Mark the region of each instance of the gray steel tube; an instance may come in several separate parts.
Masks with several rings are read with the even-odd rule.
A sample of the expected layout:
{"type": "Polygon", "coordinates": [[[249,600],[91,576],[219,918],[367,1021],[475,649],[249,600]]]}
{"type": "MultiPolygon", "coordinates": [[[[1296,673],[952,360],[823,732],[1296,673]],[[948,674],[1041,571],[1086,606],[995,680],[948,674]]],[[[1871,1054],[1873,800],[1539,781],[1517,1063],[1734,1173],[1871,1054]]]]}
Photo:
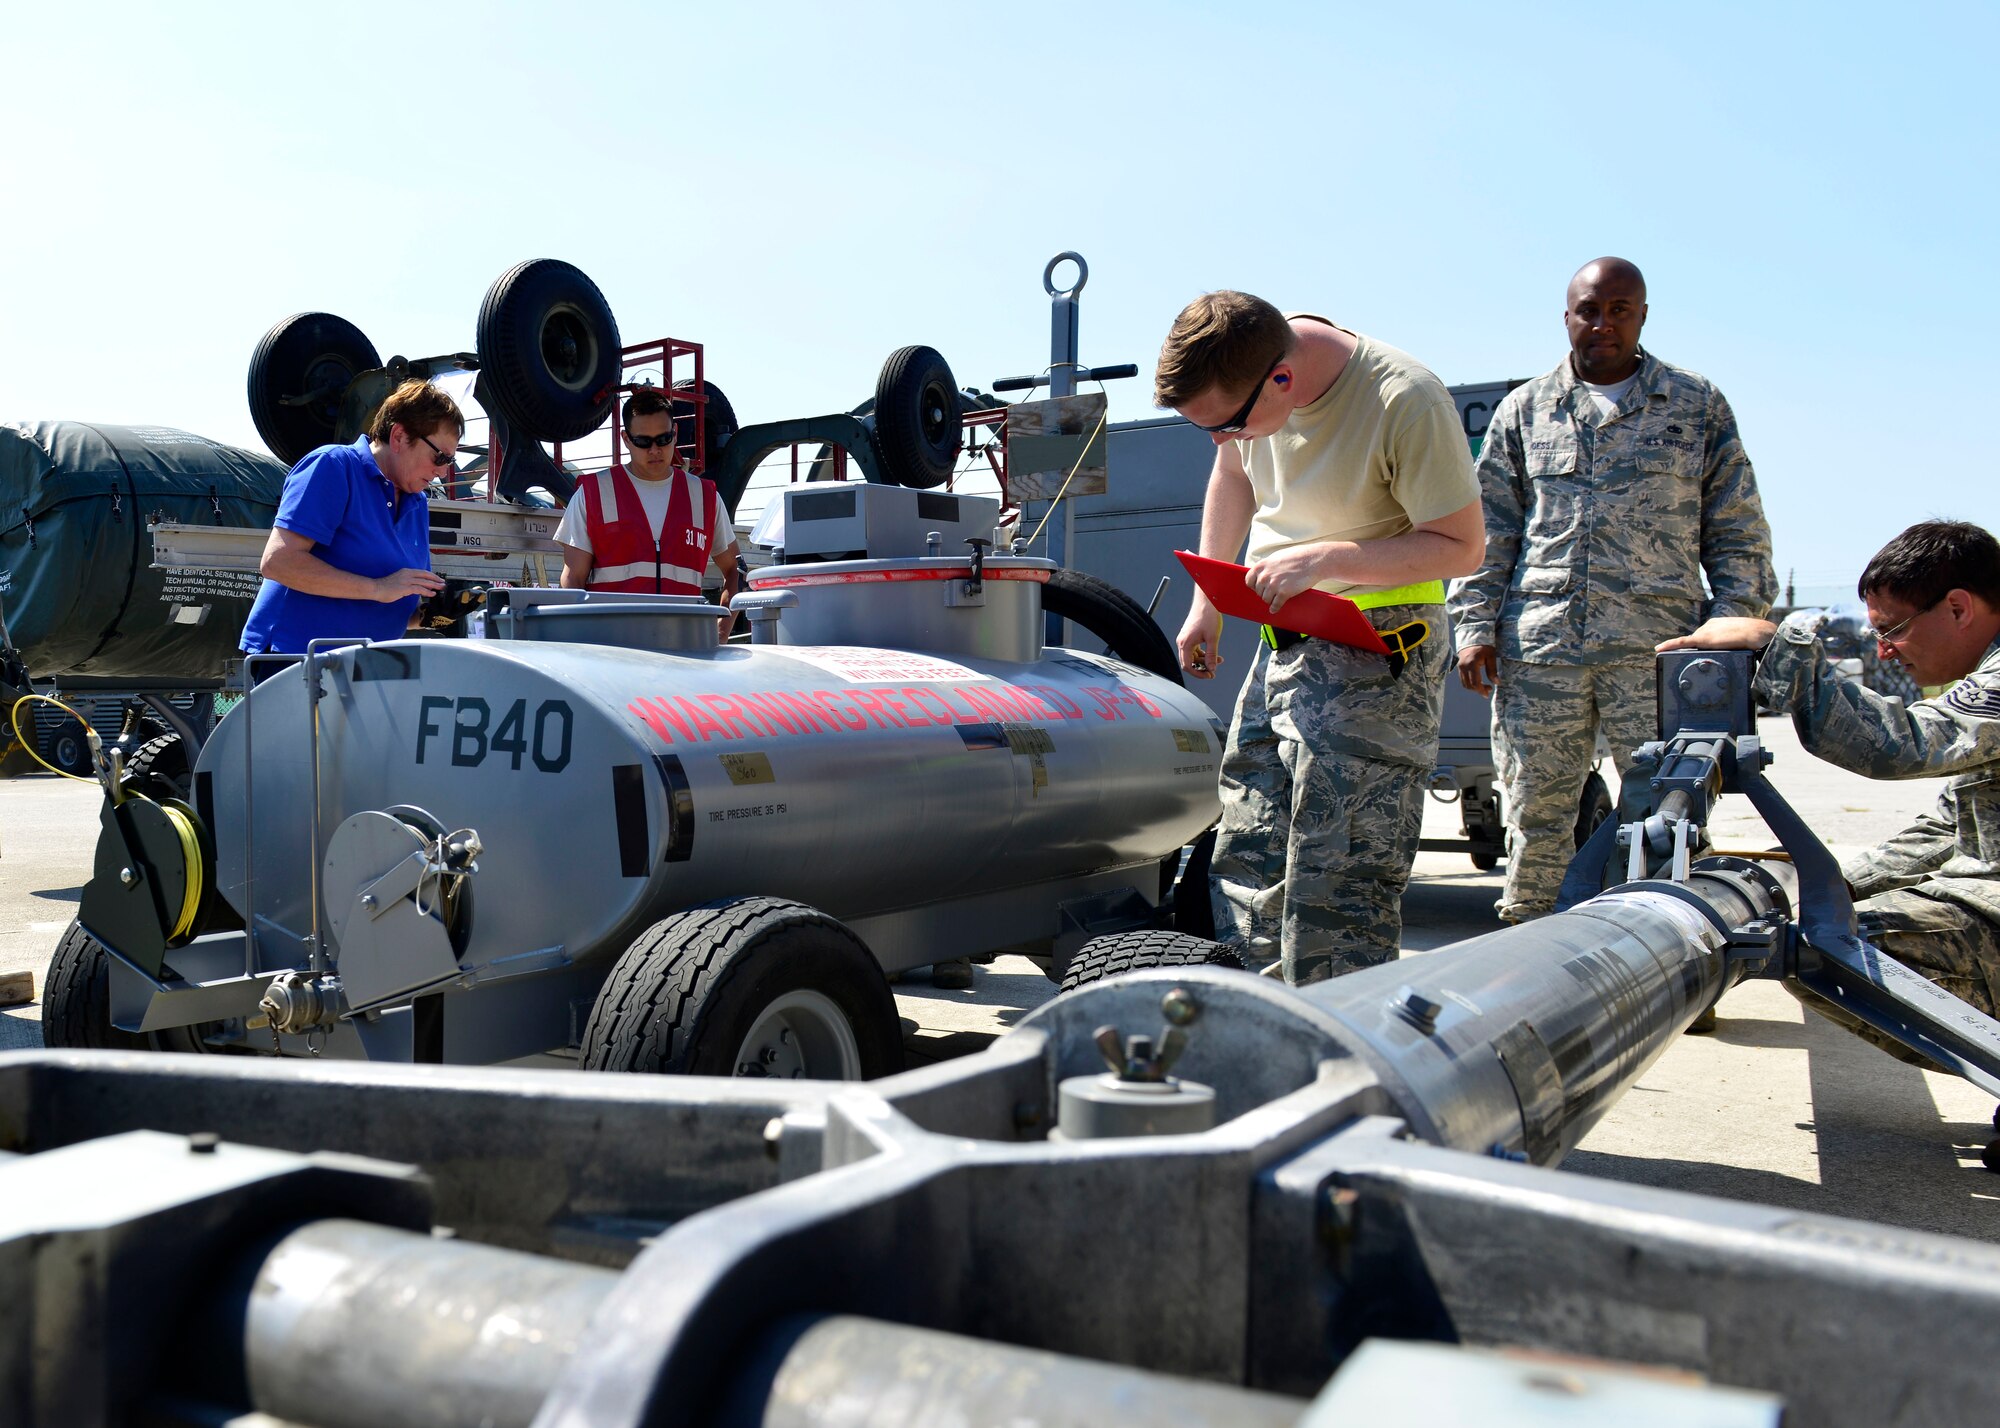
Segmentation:
{"type": "Polygon", "coordinates": [[[1564,912],[1304,989],[1302,995],[1343,1022],[1417,1134],[1439,1145],[1556,1163],[1736,976],[1725,950],[1725,932],[1774,912],[1790,915],[1789,866],[1717,857],[1702,861],[1676,892],[1648,882],[1620,887],[1564,912]]]}
{"type": "Polygon", "coordinates": [[[614,1271],[347,1220],[326,1220],[305,1225],[277,1242],[258,1267],[243,1310],[240,1350],[252,1408],[288,1420],[325,1428],[497,1428],[529,1424],[599,1304],[619,1277],[614,1271]]]}
{"type": "Polygon", "coordinates": [[[1173,1424],[1180,1428],[1294,1428],[1308,1406],[1301,1400],[857,1317],[831,1316],[790,1322],[769,1336],[714,1423],[720,1428],[931,1428],[938,1424],[979,1425],[1035,1424],[1039,1428],[1102,1428],[1108,1424],[1173,1424]]]}

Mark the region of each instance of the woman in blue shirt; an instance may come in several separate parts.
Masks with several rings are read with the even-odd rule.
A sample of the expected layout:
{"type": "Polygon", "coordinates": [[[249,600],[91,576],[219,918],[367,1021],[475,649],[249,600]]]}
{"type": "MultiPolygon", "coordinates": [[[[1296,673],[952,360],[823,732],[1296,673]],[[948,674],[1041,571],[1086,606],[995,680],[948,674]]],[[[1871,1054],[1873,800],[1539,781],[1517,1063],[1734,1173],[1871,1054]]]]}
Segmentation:
{"type": "Polygon", "coordinates": [[[350,445],[329,445],[310,452],[291,471],[259,567],[265,579],[238,643],[245,652],[303,653],[312,639],[333,637],[396,639],[406,631],[421,599],[440,590],[445,582],[430,570],[428,506],[424,492],[432,480],[452,468],[465,421],[453,399],[424,381],[404,382],[379,408],[367,433],[350,445]]]}

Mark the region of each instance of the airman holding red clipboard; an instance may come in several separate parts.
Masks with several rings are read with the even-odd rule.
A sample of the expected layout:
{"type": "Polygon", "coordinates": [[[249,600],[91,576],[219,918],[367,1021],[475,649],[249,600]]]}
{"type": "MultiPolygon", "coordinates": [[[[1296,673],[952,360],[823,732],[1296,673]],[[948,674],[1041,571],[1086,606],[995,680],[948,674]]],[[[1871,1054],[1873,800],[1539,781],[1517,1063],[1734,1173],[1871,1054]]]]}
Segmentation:
{"type": "Polygon", "coordinates": [[[1199,297],[1175,319],[1156,368],[1155,400],[1211,434],[1218,448],[1206,495],[1195,595],[1178,643],[1182,666],[1196,678],[1213,677],[1225,612],[1259,620],[1266,636],[1236,706],[1221,776],[1222,815],[1210,876],[1218,935],[1257,962],[1279,958],[1287,981],[1299,985],[1396,958],[1401,937],[1400,901],[1417,848],[1425,780],[1434,766],[1448,652],[1443,629],[1444,580],[1479,569],[1485,547],[1479,490],[1455,405],[1443,383],[1408,355],[1309,313],[1286,316],[1264,300],[1226,289],[1199,297]]]}

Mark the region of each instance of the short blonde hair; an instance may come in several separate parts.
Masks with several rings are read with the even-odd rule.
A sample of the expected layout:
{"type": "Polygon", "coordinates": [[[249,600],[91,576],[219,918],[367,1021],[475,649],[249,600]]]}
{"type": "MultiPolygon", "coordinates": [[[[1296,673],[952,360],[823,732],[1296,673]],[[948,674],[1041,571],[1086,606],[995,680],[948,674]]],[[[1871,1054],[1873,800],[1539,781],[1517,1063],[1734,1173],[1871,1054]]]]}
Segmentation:
{"type": "Polygon", "coordinates": [[[1161,350],[1155,371],[1155,402],[1158,407],[1179,409],[1209,390],[1216,390],[1227,396],[1244,396],[1293,347],[1294,333],[1281,311],[1262,299],[1236,290],[1219,290],[1199,296],[1178,314],[1161,350]]]}

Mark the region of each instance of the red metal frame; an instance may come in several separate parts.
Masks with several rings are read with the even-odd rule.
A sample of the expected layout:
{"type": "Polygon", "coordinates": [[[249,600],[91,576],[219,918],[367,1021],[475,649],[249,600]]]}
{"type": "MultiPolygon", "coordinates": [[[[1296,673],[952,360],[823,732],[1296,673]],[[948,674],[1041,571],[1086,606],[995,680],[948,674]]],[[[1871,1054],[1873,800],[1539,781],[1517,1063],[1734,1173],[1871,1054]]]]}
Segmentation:
{"type": "MultiPolygon", "coordinates": [[[[704,473],[706,466],[707,399],[703,345],[670,337],[625,346],[621,351],[621,377],[636,369],[657,366],[661,374],[660,385],[620,382],[614,390],[620,394],[649,389],[659,391],[671,401],[689,404],[695,409],[692,442],[676,444],[683,465],[697,476],[704,473]],[[690,382],[690,388],[676,392],[674,362],[680,358],[692,358],[692,374],[682,373],[690,382]]],[[[609,423],[612,465],[620,465],[624,452],[622,419],[619,402],[614,404],[609,423]]],[[[553,460],[561,466],[563,443],[553,444],[553,460]]]]}

